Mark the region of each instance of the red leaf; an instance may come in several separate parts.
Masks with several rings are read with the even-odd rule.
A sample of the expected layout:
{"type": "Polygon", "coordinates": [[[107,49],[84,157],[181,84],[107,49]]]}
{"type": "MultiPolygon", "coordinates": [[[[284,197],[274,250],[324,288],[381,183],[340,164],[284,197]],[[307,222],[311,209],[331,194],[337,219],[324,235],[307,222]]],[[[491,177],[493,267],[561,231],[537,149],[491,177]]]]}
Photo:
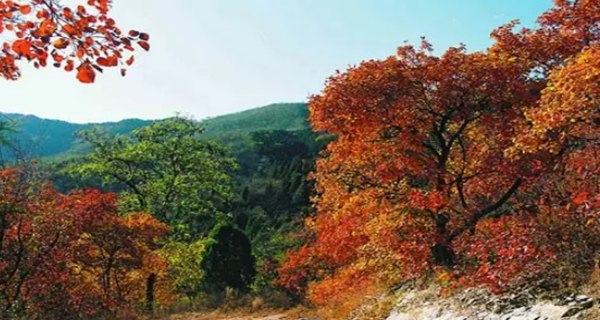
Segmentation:
{"type": "Polygon", "coordinates": [[[66,70],[64,71],[70,72],[74,70],[74,62],[72,60],[68,60],[67,63],[67,64],[64,69],[66,70]]]}
{"type": "Polygon", "coordinates": [[[41,23],[39,27],[36,31],[36,35],[40,37],[48,37],[50,36],[56,31],[57,25],[53,20],[47,19],[41,23]]]}
{"type": "Polygon", "coordinates": [[[78,67],[78,71],[77,78],[80,82],[85,83],[94,83],[96,74],[92,66],[88,63],[84,63],[78,67]]]}
{"type": "Polygon", "coordinates": [[[31,13],[31,10],[32,12],[31,6],[27,5],[24,5],[20,7],[19,10],[22,13],[20,14],[26,15],[30,13],[31,13]]]}
{"type": "Polygon", "coordinates": [[[13,51],[17,54],[23,55],[27,55],[31,54],[31,43],[23,39],[18,39],[13,43],[12,47],[13,51]]]}
{"type": "Polygon", "coordinates": [[[148,42],[144,41],[139,41],[138,43],[140,47],[141,47],[145,50],[148,51],[150,50],[150,46],[148,42]]]}
{"type": "Polygon", "coordinates": [[[588,199],[589,193],[590,192],[582,192],[572,198],[573,203],[577,205],[579,205],[586,201],[588,199]]]}
{"type": "Polygon", "coordinates": [[[54,47],[58,49],[65,49],[70,43],[69,39],[61,38],[53,42],[54,47]]]}
{"type": "Polygon", "coordinates": [[[101,66],[106,67],[113,67],[118,65],[118,58],[115,56],[110,56],[106,58],[102,57],[101,57],[97,59],[97,63],[101,66]]]}

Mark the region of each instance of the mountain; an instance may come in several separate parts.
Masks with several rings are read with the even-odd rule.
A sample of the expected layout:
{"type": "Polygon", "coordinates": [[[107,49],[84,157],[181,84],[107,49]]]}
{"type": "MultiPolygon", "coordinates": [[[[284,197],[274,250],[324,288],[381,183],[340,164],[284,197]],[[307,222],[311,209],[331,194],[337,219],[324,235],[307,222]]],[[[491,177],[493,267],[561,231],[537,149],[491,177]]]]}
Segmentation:
{"type": "Polygon", "coordinates": [[[265,130],[277,130],[294,131],[306,129],[308,126],[308,106],[304,103],[285,103],[281,104],[274,104],[228,115],[207,119],[203,121],[207,127],[206,135],[211,136],[217,136],[225,134],[240,133],[246,133],[265,130]]]}
{"type": "MultiPolygon", "coordinates": [[[[15,132],[9,134],[9,138],[18,148],[37,157],[50,157],[63,156],[83,153],[84,149],[77,144],[74,134],[78,131],[88,129],[95,126],[99,126],[114,134],[127,134],[138,128],[149,125],[152,121],[136,119],[129,119],[116,122],[76,124],[58,120],[43,119],[36,116],[10,113],[0,113],[0,119],[7,120],[14,124],[15,132]]],[[[206,136],[231,146],[247,137],[250,132],[266,130],[276,130],[295,131],[308,128],[308,109],[306,103],[279,103],[232,114],[201,120],[207,127],[206,136]]]]}

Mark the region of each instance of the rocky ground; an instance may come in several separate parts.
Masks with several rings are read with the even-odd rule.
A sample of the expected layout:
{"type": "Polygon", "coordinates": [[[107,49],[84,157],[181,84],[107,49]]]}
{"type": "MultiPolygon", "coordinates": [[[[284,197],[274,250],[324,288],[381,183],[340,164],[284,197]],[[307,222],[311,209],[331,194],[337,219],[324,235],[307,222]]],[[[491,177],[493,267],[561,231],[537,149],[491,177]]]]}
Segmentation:
{"type": "Polygon", "coordinates": [[[540,297],[530,292],[525,292],[504,296],[494,296],[481,289],[473,289],[451,298],[440,298],[433,294],[425,292],[408,292],[401,297],[387,320],[559,320],[600,320],[600,305],[598,300],[588,296],[572,294],[553,297],[540,297]]]}
{"type": "MultiPolygon", "coordinates": [[[[471,289],[451,297],[440,297],[439,288],[428,290],[410,290],[397,293],[392,301],[397,301],[386,320],[600,320],[600,299],[580,294],[572,294],[554,295],[535,293],[529,290],[524,290],[515,294],[497,296],[490,294],[486,289],[471,289]]],[[[163,320],[316,320],[283,314],[244,316],[228,316],[213,314],[183,314],[169,317],[163,320]]],[[[383,319],[388,312],[376,317],[366,316],[367,312],[358,312],[349,318],[353,320],[378,319],[383,319]]]]}

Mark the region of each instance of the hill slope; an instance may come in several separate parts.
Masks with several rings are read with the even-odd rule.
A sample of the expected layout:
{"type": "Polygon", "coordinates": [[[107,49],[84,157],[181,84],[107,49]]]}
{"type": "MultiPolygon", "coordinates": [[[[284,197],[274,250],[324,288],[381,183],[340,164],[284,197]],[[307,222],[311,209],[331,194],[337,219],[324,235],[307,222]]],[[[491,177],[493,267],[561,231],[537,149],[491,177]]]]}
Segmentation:
{"type": "Polygon", "coordinates": [[[308,128],[307,116],[308,118],[308,109],[306,104],[302,103],[286,103],[284,104],[274,104],[245,111],[204,120],[203,122],[207,125],[207,135],[212,136],[216,136],[224,134],[241,133],[245,133],[263,130],[277,130],[296,131],[308,128]]]}
{"type": "MultiPolygon", "coordinates": [[[[17,131],[9,135],[10,139],[21,149],[37,157],[50,157],[73,154],[78,154],[83,151],[77,144],[74,136],[75,132],[96,126],[100,126],[114,134],[127,134],[138,128],[149,125],[152,121],[136,119],[129,119],[116,122],[81,124],[76,124],[58,120],[44,119],[31,115],[0,113],[0,119],[13,121],[17,131]]],[[[280,130],[293,131],[305,129],[309,126],[307,122],[308,110],[307,105],[303,103],[286,103],[284,104],[274,104],[233,114],[203,120],[207,127],[206,135],[227,144],[250,132],[265,130],[280,130]]]]}

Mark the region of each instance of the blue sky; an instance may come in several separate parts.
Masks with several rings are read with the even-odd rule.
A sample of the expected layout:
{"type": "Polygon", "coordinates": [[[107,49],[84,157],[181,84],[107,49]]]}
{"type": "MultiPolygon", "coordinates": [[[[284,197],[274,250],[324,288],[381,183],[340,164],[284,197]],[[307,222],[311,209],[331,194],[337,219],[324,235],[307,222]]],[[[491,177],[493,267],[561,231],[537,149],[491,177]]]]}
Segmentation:
{"type": "MultiPolygon", "coordinates": [[[[260,0],[116,0],[113,14],[123,29],[139,28],[152,34],[152,51],[138,54],[136,63],[125,78],[119,77],[117,69],[101,76],[93,86],[79,84],[73,75],[49,68],[41,71],[24,66],[24,77],[16,82],[0,81],[2,99],[1,112],[17,112],[76,122],[110,121],[134,117],[148,119],[164,118],[180,112],[199,119],[243,110],[271,103],[305,101],[308,96],[321,90],[326,78],[337,70],[365,59],[382,58],[394,54],[396,48],[405,41],[418,42],[421,36],[426,36],[438,51],[463,42],[472,50],[483,50],[490,44],[489,33],[497,26],[517,18],[527,25],[532,25],[536,17],[552,5],[550,0],[260,0]]],[[[67,0],[68,4],[85,0],[67,0]]]]}

